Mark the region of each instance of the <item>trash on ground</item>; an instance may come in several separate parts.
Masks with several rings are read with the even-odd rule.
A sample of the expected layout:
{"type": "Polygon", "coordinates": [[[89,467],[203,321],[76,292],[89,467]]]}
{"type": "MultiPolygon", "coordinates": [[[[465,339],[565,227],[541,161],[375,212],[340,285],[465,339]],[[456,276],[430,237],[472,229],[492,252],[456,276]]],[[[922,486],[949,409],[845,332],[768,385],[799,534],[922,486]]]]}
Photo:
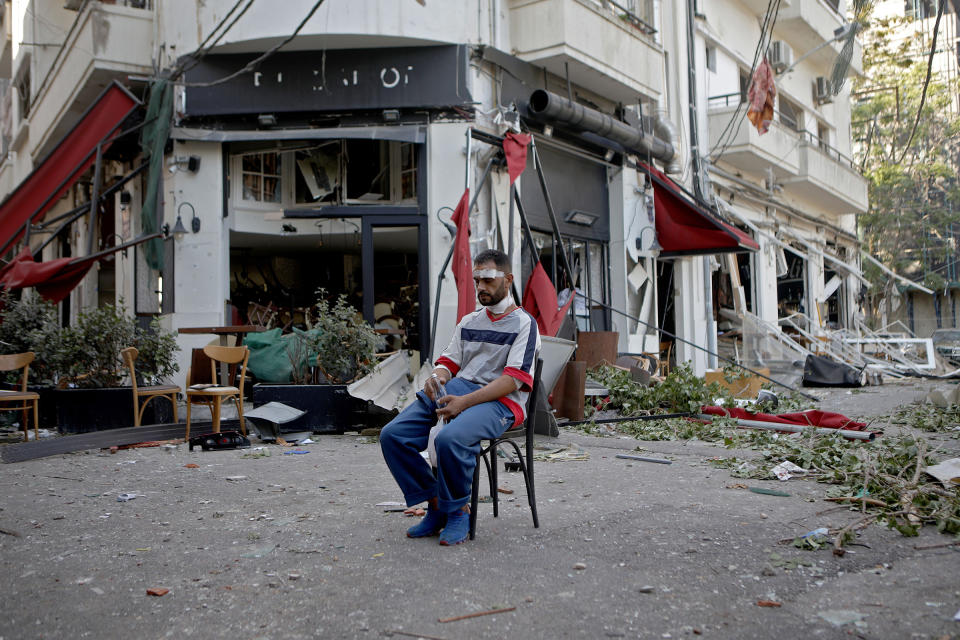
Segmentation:
{"type": "Polygon", "coordinates": [[[227,476],[225,479],[228,481],[233,482],[242,481],[248,479],[248,476],[242,475],[237,475],[235,476],[227,476]]]}
{"type": "Polygon", "coordinates": [[[811,538],[817,538],[828,535],[829,531],[827,527],[820,527],[804,534],[800,536],[802,539],[811,538]]]}
{"type": "Polygon", "coordinates": [[[867,615],[851,610],[828,610],[817,613],[819,617],[836,626],[842,626],[848,624],[853,624],[857,626],[863,626],[863,620],[867,615]]]}
{"type": "Polygon", "coordinates": [[[567,444],[559,447],[547,448],[548,450],[535,453],[534,460],[541,461],[557,462],[568,461],[584,461],[589,459],[590,454],[578,446],[571,444],[567,444]]]}
{"type": "Polygon", "coordinates": [[[645,585],[638,588],[638,592],[641,593],[650,594],[648,593],[653,593],[655,589],[655,587],[651,585],[645,585]]]}
{"type": "Polygon", "coordinates": [[[167,594],[170,590],[166,588],[160,588],[157,587],[153,588],[148,588],[145,593],[150,596],[162,597],[167,594]]]}
{"type": "Polygon", "coordinates": [[[759,600],[756,602],[756,606],[765,607],[778,608],[782,606],[781,602],[770,600],[759,600]]]}
{"type": "Polygon", "coordinates": [[[421,507],[410,507],[403,511],[404,515],[410,517],[418,517],[425,516],[426,510],[421,507]]]}
{"type": "Polygon", "coordinates": [[[806,474],[808,471],[787,460],[773,467],[772,471],[780,481],[784,481],[788,480],[796,476],[806,474]]]}
{"type": "Polygon", "coordinates": [[[749,491],[759,494],[775,496],[784,497],[788,497],[791,495],[788,493],[776,490],[758,487],[748,487],[749,491]]]}
{"type": "Polygon", "coordinates": [[[403,503],[394,501],[386,501],[384,502],[376,503],[376,507],[387,507],[402,506],[403,503]]]}
{"type": "Polygon", "coordinates": [[[198,467],[200,466],[194,463],[189,463],[184,465],[185,468],[194,469],[200,468],[198,467]]]}
{"type": "Polygon", "coordinates": [[[935,465],[925,467],[924,472],[934,477],[948,488],[960,486],[960,458],[952,458],[939,463],[935,465]]]}
{"type": "Polygon", "coordinates": [[[617,454],[616,458],[635,460],[640,461],[653,463],[666,464],[672,464],[671,460],[662,459],[639,456],[628,454],[617,454]]]}
{"type": "Polygon", "coordinates": [[[288,451],[283,453],[283,455],[298,455],[311,453],[309,451],[297,449],[297,450],[288,451]]]}
{"type": "Polygon", "coordinates": [[[506,494],[513,494],[514,490],[502,487],[498,487],[498,492],[506,494]]]}
{"type": "Polygon", "coordinates": [[[447,618],[439,618],[438,623],[447,623],[472,618],[487,615],[515,611],[517,607],[505,607],[503,608],[497,608],[490,610],[478,612],[447,618]]]}
{"type": "Polygon", "coordinates": [[[117,496],[117,502],[125,502],[130,501],[138,497],[138,494],[134,493],[122,493],[117,496]]]}
{"type": "Polygon", "coordinates": [[[189,450],[192,452],[195,446],[200,446],[204,451],[243,448],[249,448],[251,443],[247,437],[243,436],[240,432],[233,430],[227,430],[225,431],[208,433],[195,436],[190,438],[189,443],[189,450]]]}

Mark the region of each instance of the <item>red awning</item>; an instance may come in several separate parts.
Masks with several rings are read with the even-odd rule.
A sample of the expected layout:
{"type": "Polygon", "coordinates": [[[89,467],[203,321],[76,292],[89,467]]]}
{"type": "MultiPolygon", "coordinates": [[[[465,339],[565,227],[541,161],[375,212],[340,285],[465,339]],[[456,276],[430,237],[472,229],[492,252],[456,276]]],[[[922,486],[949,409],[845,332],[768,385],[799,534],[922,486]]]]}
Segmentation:
{"type": "Polygon", "coordinates": [[[118,251],[162,235],[157,233],[138,238],[85,257],[75,258],[66,257],[43,262],[35,262],[29,247],[24,247],[16,257],[0,269],[0,286],[9,290],[35,287],[41,296],[55,303],[60,302],[75,288],[97,261],[109,258],[118,251]]]}
{"type": "Polygon", "coordinates": [[[661,248],[660,255],[664,257],[751,251],[759,249],[759,245],[747,234],[715,217],[706,209],[687,198],[679,187],[664,174],[654,168],[642,164],[641,168],[649,173],[654,186],[654,201],[657,238],[661,248]]]}
{"type": "Polygon", "coordinates": [[[102,93],[71,130],[35,168],[31,173],[0,205],[0,254],[4,253],[22,237],[27,223],[42,220],[44,215],[53,205],[95,161],[97,144],[112,140],[119,126],[133,110],[140,105],[140,101],[122,86],[115,82],[102,93]]]}

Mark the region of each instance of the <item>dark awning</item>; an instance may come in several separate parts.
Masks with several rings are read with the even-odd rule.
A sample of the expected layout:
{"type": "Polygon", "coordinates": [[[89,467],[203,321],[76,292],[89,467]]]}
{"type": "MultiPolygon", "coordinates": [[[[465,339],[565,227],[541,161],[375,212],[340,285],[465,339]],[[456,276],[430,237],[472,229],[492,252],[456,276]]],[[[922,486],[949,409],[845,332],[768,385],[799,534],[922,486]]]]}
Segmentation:
{"type": "Polygon", "coordinates": [[[24,247],[17,256],[0,270],[0,287],[10,290],[34,287],[41,296],[55,303],[60,302],[76,287],[96,262],[109,258],[116,252],[162,235],[160,232],[135,239],[88,256],[77,258],[66,257],[42,262],[35,262],[29,247],[24,247]]]}
{"type": "Polygon", "coordinates": [[[654,190],[655,221],[658,241],[661,247],[660,256],[665,257],[755,251],[760,247],[749,235],[715,217],[704,207],[689,199],[678,186],[659,170],[642,164],[640,168],[650,175],[654,190]]]}
{"type": "Polygon", "coordinates": [[[119,126],[140,103],[138,99],[115,81],[96,100],[71,130],[0,205],[0,256],[23,236],[27,223],[38,221],[95,161],[97,145],[112,139],[119,126]]]}

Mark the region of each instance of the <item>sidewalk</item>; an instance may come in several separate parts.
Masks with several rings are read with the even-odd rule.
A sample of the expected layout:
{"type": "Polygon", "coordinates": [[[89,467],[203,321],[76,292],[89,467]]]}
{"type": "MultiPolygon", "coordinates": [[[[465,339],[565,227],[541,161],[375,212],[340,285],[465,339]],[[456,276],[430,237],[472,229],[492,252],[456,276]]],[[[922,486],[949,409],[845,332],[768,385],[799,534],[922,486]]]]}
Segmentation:
{"type": "MultiPolygon", "coordinates": [[[[434,539],[408,540],[403,533],[415,520],[375,504],[402,500],[372,439],[355,436],[320,436],[299,455],[281,447],[218,452],[148,449],[70,454],[0,466],[0,477],[7,494],[0,511],[0,527],[21,535],[0,534],[0,578],[7,614],[0,622],[0,638],[373,638],[386,637],[483,638],[623,637],[804,638],[923,638],[960,637],[959,548],[913,549],[951,541],[928,526],[914,539],[871,525],[843,557],[777,544],[821,526],[838,527],[856,518],[848,511],[822,500],[828,487],[809,480],[749,481],[749,485],[786,490],[790,497],[762,495],[728,487],[741,482],[704,461],[711,456],[756,456],[700,442],[643,442],[563,431],[558,439],[537,438],[543,445],[573,444],[590,454],[587,461],[537,462],[536,481],[541,528],[533,529],[521,474],[501,473],[501,517],[493,519],[490,504],[480,504],[477,539],[454,548],[439,547],[434,539]],[[640,444],[650,456],[670,458],[670,466],[614,458],[640,444]],[[437,620],[506,606],[512,611],[446,623],[437,620]],[[147,588],[170,589],[163,597],[147,597],[147,588]],[[120,493],[137,493],[134,500],[117,502],[120,493]],[[758,607],[762,600],[781,602],[781,607],[758,607]]],[[[821,408],[862,416],[893,410],[934,383],[884,386],[855,394],[827,391],[821,408]]]]}

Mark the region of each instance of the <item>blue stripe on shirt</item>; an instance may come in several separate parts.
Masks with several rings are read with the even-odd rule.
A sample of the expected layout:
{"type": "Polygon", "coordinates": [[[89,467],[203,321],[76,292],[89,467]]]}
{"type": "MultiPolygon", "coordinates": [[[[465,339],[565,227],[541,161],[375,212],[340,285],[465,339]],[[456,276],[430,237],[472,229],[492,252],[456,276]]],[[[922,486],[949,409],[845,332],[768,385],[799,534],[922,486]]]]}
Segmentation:
{"type": "Polygon", "coordinates": [[[505,345],[512,344],[517,337],[517,333],[461,328],[461,340],[465,342],[480,342],[501,345],[505,345]]]}
{"type": "Polygon", "coordinates": [[[530,320],[530,328],[523,359],[522,369],[526,372],[532,375],[533,371],[533,361],[536,353],[537,333],[537,323],[533,320],[531,315],[530,320]]]}

